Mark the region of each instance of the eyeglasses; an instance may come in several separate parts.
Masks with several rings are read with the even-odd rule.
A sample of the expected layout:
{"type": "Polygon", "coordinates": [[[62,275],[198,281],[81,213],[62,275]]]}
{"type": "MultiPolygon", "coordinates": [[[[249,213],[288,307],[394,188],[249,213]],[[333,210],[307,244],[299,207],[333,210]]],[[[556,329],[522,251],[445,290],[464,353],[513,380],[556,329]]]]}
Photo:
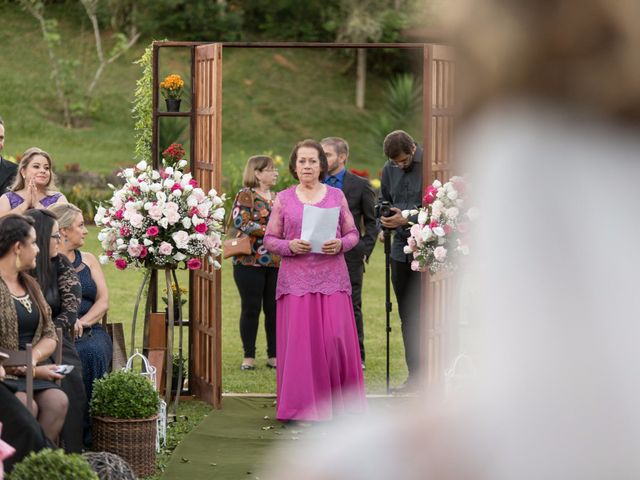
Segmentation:
{"type": "Polygon", "coordinates": [[[414,155],[413,153],[408,155],[405,158],[398,162],[391,158],[389,158],[392,167],[399,168],[403,168],[411,164],[414,155]]]}
{"type": "Polygon", "coordinates": [[[276,168],[266,168],[261,171],[265,172],[278,172],[278,169],[276,168]]]}
{"type": "Polygon", "coordinates": [[[56,234],[52,234],[51,237],[53,239],[57,242],[60,242],[61,240],[61,234],[59,233],[54,233],[56,234]]]}

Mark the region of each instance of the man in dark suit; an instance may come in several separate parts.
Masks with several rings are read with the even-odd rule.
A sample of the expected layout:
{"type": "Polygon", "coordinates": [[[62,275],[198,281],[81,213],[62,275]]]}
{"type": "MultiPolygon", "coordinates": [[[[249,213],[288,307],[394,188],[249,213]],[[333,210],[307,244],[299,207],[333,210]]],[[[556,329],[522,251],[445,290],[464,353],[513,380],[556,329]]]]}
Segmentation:
{"type": "Polygon", "coordinates": [[[352,300],[363,369],[365,364],[364,333],[361,305],[361,297],[363,281],[364,267],[374,248],[377,234],[377,227],[374,209],[375,199],[375,194],[368,180],[358,176],[348,171],[345,166],[348,159],[349,149],[347,142],[343,139],[338,137],[329,137],[320,141],[328,161],[328,174],[325,180],[326,184],[342,189],[347,201],[355,222],[361,233],[358,245],[344,254],[349,273],[352,290],[352,300]]]}
{"type": "Polygon", "coordinates": [[[17,165],[3,158],[1,155],[4,145],[5,137],[5,127],[2,119],[0,117],[0,195],[5,194],[12,184],[17,172],[17,165]]]}

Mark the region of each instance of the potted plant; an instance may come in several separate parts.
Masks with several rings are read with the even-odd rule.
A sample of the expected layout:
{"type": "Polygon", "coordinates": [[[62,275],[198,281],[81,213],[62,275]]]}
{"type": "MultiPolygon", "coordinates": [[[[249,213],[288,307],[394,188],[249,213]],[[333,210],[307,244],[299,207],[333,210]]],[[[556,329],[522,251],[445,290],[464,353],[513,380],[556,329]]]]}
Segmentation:
{"type": "Polygon", "coordinates": [[[182,92],[183,90],[184,82],[179,74],[169,74],[160,84],[160,88],[166,104],[168,112],[179,112],[182,92]]]}
{"type": "Polygon", "coordinates": [[[31,453],[14,466],[13,470],[7,477],[8,480],[99,480],[99,477],[86,460],[80,454],[65,454],[62,449],[54,450],[48,448],[40,451],[31,453]]]}
{"type": "Polygon", "coordinates": [[[94,383],[93,394],[90,405],[93,423],[93,449],[117,454],[129,464],[137,476],[147,476],[155,473],[156,441],[156,425],[160,399],[153,385],[145,378],[136,372],[120,370],[109,374],[94,383]]]}

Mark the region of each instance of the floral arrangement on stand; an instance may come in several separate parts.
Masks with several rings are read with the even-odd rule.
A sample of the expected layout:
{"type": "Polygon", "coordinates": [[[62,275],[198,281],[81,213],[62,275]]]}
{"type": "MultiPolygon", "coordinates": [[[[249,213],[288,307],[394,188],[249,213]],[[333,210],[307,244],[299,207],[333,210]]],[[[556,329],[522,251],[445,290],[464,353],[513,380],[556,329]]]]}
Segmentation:
{"type": "Polygon", "coordinates": [[[405,253],[413,255],[414,259],[410,267],[415,271],[436,273],[442,271],[451,271],[456,269],[461,258],[470,254],[468,235],[471,223],[477,219],[479,215],[478,208],[467,206],[468,186],[463,177],[455,176],[443,184],[437,180],[427,187],[423,199],[424,206],[418,210],[406,210],[401,213],[406,218],[412,215],[417,215],[417,222],[411,226],[408,244],[405,248],[405,253]]]}
{"type": "Polygon", "coordinates": [[[124,180],[124,185],[118,189],[109,184],[114,191],[106,206],[100,206],[94,218],[96,225],[102,228],[97,236],[105,253],[99,257],[103,264],[113,261],[117,269],[123,270],[131,266],[147,268],[184,267],[193,270],[201,268],[203,257],[218,270],[221,266],[217,259],[221,252],[221,236],[223,229],[225,195],[220,195],[213,189],[205,193],[191,174],[184,171],[188,162],[183,159],[184,151],[181,144],[172,144],[163,154],[163,167],[159,170],[154,170],[143,160],[134,167],[123,170],[117,175],[124,180]]]}

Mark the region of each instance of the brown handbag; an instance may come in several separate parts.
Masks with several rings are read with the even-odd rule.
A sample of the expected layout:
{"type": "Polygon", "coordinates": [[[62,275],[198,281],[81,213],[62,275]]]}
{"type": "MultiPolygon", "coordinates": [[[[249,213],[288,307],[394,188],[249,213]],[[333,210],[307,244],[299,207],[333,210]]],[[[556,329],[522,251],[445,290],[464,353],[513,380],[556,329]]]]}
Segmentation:
{"type": "MultiPolygon", "coordinates": [[[[223,258],[228,258],[233,256],[250,255],[252,251],[251,241],[249,236],[237,229],[237,235],[233,237],[225,239],[223,242],[223,258]]],[[[230,229],[231,223],[232,215],[230,215],[227,224],[227,234],[236,229],[230,229]]],[[[254,200],[253,193],[251,193],[251,208],[253,208],[253,202],[254,200]]]]}

